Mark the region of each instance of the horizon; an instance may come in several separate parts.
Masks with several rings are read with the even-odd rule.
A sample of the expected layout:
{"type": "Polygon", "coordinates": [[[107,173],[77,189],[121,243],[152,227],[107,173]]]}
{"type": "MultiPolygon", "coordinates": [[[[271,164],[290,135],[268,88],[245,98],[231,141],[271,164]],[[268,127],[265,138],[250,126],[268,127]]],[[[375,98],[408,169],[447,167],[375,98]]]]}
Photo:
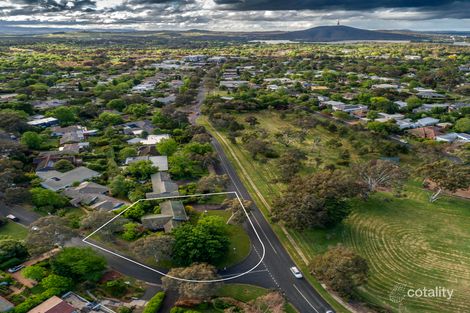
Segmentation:
{"type": "Polygon", "coordinates": [[[340,19],[341,24],[357,28],[373,30],[451,31],[470,31],[470,1],[425,1],[421,0],[405,1],[397,1],[383,0],[350,2],[345,0],[330,1],[318,0],[297,0],[286,2],[278,0],[104,0],[22,0],[4,0],[0,6],[0,26],[7,27],[102,29],[112,30],[129,29],[140,31],[183,30],[197,29],[201,30],[246,32],[247,31],[296,31],[320,26],[333,25],[340,19]]]}

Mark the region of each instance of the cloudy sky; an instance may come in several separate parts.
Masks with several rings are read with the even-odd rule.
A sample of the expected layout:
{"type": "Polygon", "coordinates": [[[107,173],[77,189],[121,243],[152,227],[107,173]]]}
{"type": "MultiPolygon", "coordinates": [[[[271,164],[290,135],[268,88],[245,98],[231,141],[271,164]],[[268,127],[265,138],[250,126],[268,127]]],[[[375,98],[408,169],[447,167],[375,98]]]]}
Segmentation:
{"type": "Polygon", "coordinates": [[[84,28],[99,28],[153,30],[164,29],[197,29],[242,31],[261,30],[297,30],[322,25],[335,25],[338,18],[343,25],[372,29],[452,30],[470,31],[470,0],[451,1],[443,0],[310,0],[0,0],[0,25],[45,27],[46,26],[84,28]]]}

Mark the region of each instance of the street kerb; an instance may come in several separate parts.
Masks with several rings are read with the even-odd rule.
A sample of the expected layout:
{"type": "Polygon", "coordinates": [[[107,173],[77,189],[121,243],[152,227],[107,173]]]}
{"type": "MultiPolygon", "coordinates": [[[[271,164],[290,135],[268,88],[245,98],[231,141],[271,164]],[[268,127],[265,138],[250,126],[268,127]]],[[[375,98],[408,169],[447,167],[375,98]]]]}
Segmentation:
{"type": "Polygon", "coordinates": [[[81,240],[91,246],[120,258],[166,277],[185,282],[202,283],[212,283],[232,280],[248,274],[257,268],[263,261],[266,251],[265,246],[254,225],[246,209],[237,192],[233,191],[228,192],[223,192],[202,194],[198,194],[178,196],[161,197],[145,199],[141,199],[135,202],[105,223],[99,227],[94,231],[81,240]],[[243,210],[247,217],[247,221],[252,228],[261,245],[262,249],[261,257],[257,264],[248,270],[244,272],[229,277],[212,280],[194,280],[175,277],[127,257],[105,248],[87,240],[89,238],[97,233],[139,202],[147,201],[171,199],[178,199],[204,196],[221,195],[228,195],[230,194],[234,194],[238,200],[243,210]]]}

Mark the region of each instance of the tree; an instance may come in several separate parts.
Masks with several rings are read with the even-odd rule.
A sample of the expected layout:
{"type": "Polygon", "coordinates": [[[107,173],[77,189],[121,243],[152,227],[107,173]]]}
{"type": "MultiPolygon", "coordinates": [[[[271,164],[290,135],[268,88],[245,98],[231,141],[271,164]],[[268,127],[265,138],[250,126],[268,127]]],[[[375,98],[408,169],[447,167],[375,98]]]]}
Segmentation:
{"type": "Polygon", "coordinates": [[[11,239],[2,239],[4,240],[0,240],[0,264],[1,264],[10,260],[15,259],[19,260],[20,262],[26,258],[28,257],[28,251],[23,243],[20,243],[22,242],[11,239]]]}
{"type": "Polygon", "coordinates": [[[289,184],[286,191],[279,198],[275,199],[272,212],[273,221],[282,221],[289,227],[297,229],[304,229],[310,227],[330,227],[339,223],[349,214],[350,210],[349,199],[363,193],[363,188],[348,172],[336,171],[325,171],[302,177],[294,178],[289,184]]]}
{"type": "Polygon", "coordinates": [[[139,180],[146,180],[150,178],[150,176],[158,171],[158,168],[154,166],[153,165],[151,161],[147,161],[143,160],[141,161],[137,161],[132,163],[127,166],[126,171],[129,174],[139,180]]]}
{"type": "Polygon", "coordinates": [[[115,234],[123,230],[123,225],[126,220],[120,217],[116,217],[112,212],[102,211],[93,211],[88,214],[81,219],[80,224],[80,229],[83,231],[93,231],[100,227],[109,221],[114,218],[114,220],[108,224],[99,231],[100,236],[104,237],[105,240],[113,240],[115,234]]]}
{"type": "Polygon", "coordinates": [[[454,128],[455,128],[456,131],[465,133],[469,133],[470,131],[470,118],[466,117],[459,119],[456,123],[454,128]]]}
{"type": "Polygon", "coordinates": [[[158,262],[164,260],[170,260],[171,258],[173,247],[175,240],[173,236],[167,235],[150,235],[139,239],[131,244],[131,249],[138,259],[145,261],[149,259],[154,259],[158,262]]]}
{"type": "Polygon", "coordinates": [[[22,271],[23,276],[34,280],[38,282],[40,282],[43,278],[47,276],[47,271],[44,267],[37,265],[33,265],[25,268],[22,271]]]}
{"type": "Polygon", "coordinates": [[[162,155],[171,156],[177,151],[178,147],[178,143],[172,138],[167,138],[169,139],[164,139],[157,143],[156,147],[158,152],[162,155]]]}
{"type": "Polygon", "coordinates": [[[199,219],[196,226],[188,223],[174,229],[172,233],[175,239],[172,256],[174,261],[178,264],[183,265],[188,265],[197,262],[206,262],[212,264],[216,264],[225,258],[230,244],[226,226],[224,221],[221,217],[215,216],[206,216],[199,219]]]}
{"type": "Polygon", "coordinates": [[[123,198],[127,197],[127,196],[133,185],[132,181],[128,180],[123,176],[122,175],[118,175],[112,179],[109,185],[110,191],[113,196],[117,196],[123,198]]]}
{"type": "Polygon", "coordinates": [[[252,203],[251,201],[247,200],[242,200],[242,205],[237,197],[232,199],[225,199],[222,204],[222,208],[230,212],[231,216],[227,222],[227,223],[242,224],[247,218],[247,213],[249,213],[251,209],[252,203]],[[243,208],[242,206],[243,203],[243,208]],[[246,209],[246,214],[245,212],[246,209]]]}
{"type": "Polygon", "coordinates": [[[20,142],[26,146],[30,149],[36,149],[34,150],[40,149],[41,146],[43,142],[43,138],[38,134],[32,131],[28,131],[24,133],[23,134],[20,141],[20,142]]]}
{"type": "Polygon", "coordinates": [[[277,166],[279,173],[279,180],[284,183],[288,182],[299,172],[302,167],[302,160],[306,158],[304,154],[297,154],[292,151],[291,152],[287,152],[280,157],[277,161],[277,166]]]}
{"type": "Polygon", "coordinates": [[[30,191],[32,198],[32,203],[38,208],[44,211],[50,212],[52,213],[64,207],[68,204],[68,200],[64,197],[58,194],[53,191],[39,187],[34,187],[30,191]]]}
{"type": "Polygon", "coordinates": [[[332,290],[337,291],[341,295],[347,297],[352,297],[354,289],[366,283],[369,268],[366,260],[352,251],[352,250],[341,245],[339,245],[330,249],[323,255],[316,257],[309,266],[312,273],[320,280],[327,284],[332,290]]]}
{"type": "Polygon", "coordinates": [[[50,263],[53,273],[63,276],[71,278],[77,281],[89,281],[96,282],[101,278],[102,274],[106,267],[106,263],[105,259],[90,248],[67,247],[65,248],[52,258],[50,263]]]}
{"type": "Polygon", "coordinates": [[[396,186],[402,184],[406,177],[406,173],[398,165],[393,162],[386,160],[373,160],[357,164],[353,167],[356,174],[360,181],[364,183],[367,187],[369,193],[374,192],[380,187],[386,188],[396,186]]]}
{"type": "Polygon", "coordinates": [[[46,289],[56,288],[59,289],[63,292],[70,290],[73,286],[74,284],[72,279],[70,278],[54,274],[50,274],[41,281],[40,285],[46,289]]]}
{"type": "Polygon", "coordinates": [[[69,124],[75,121],[76,121],[77,117],[75,110],[73,108],[62,106],[55,108],[51,113],[51,115],[58,119],[61,123],[62,124],[69,124]]]}
{"type": "Polygon", "coordinates": [[[149,105],[145,104],[132,104],[130,105],[124,109],[124,112],[128,114],[131,114],[137,118],[143,117],[144,116],[148,114],[148,112],[150,109],[149,105]]]}
{"type": "Polygon", "coordinates": [[[418,171],[433,183],[435,184],[434,193],[429,198],[429,202],[434,202],[439,199],[442,192],[446,190],[452,193],[460,189],[467,189],[470,185],[470,168],[464,164],[457,164],[447,160],[441,160],[427,164],[421,167],[418,171]]]}
{"type": "Polygon", "coordinates": [[[111,99],[106,105],[106,107],[113,110],[122,111],[126,106],[126,102],[122,99],[111,99]]]}
{"type": "MultiPolygon", "coordinates": [[[[162,282],[164,290],[173,290],[178,292],[180,299],[187,299],[204,300],[208,299],[216,293],[221,284],[217,282],[207,282],[203,283],[199,282],[192,282],[182,281],[165,276],[166,277],[162,277],[162,282]]],[[[172,268],[167,275],[188,280],[211,281],[218,279],[217,271],[215,267],[211,265],[202,263],[197,263],[185,268],[172,268]]]]}
{"type": "Polygon", "coordinates": [[[30,128],[26,121],[28,116],[25,112],[8,109],[3,109],[5,110],[0,110],[0,128],[1,128],[8,132],[22,132],[30,128]]]}
{"type": "Polygon", "coordinates": [[[58,171],[63,173],[71,170],[74,169],[74,165],[68,160],[67,159],[63,159],[58,161],[54,164],[54,169],[58,171]]]}
{"type": "Polygon", "coordinates": [[[36,221],[31,224],[25,241],[29,252],[34,255],[37,255],[47,251],[58,245],[62,246],[68,241],[76,235],[75,231],[68,227],[68,221],[64,218],[52,215],[52,216],[41,217],[36,221]]]}
{"type": "Polygon", "coordinates": [[[99,115],[98,120],[105,126],[113,125],[117,125],[123,122],[123,121],[120,115],[108,112],[104,112],[99,115]]]}
{"type": "Polygon", "coordinates": [[[144,309],[143,313],[159,313],[157,312],[161,309],[165,296],[165,292],[158,292],[158,293],[154,295],[146,305],[144,309]]]}
{"type": "Polygon", "coordinates": [[[137,156],[137,151],[135,148],[131,147],[124,147],[119,153],[119,157],[121,160],[125,160],[126,158],[133,157],[137,156]]]}
{"type": "Polygon", "coordinates": [[[212,174],[203,177],[198,181],[196,191],[199,193],[207,193],[220,192],[224,190],[227,186],[229,182],[229,178],[228,175],[224,174],[225,175],[218,175],[212,174]]]}

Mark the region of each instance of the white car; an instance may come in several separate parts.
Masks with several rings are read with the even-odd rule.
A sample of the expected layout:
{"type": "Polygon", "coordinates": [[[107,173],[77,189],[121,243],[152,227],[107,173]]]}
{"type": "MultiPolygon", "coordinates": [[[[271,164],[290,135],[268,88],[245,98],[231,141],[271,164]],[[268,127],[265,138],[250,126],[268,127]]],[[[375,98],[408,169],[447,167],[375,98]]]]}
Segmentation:
{"type": "Polygon", "coordinates": [[[16,221],[20,220],[15,216],[13,214],[9,214],[5,217],[11,220],[12,221],[18,222],[16,221]]]}
{"type": "Polygon", "coordinates": [[[290,268],[290,270],[296,278],[300,279],[304,277],[303,276],[299,269],[296,267],[294,266],[290,268]]]}

